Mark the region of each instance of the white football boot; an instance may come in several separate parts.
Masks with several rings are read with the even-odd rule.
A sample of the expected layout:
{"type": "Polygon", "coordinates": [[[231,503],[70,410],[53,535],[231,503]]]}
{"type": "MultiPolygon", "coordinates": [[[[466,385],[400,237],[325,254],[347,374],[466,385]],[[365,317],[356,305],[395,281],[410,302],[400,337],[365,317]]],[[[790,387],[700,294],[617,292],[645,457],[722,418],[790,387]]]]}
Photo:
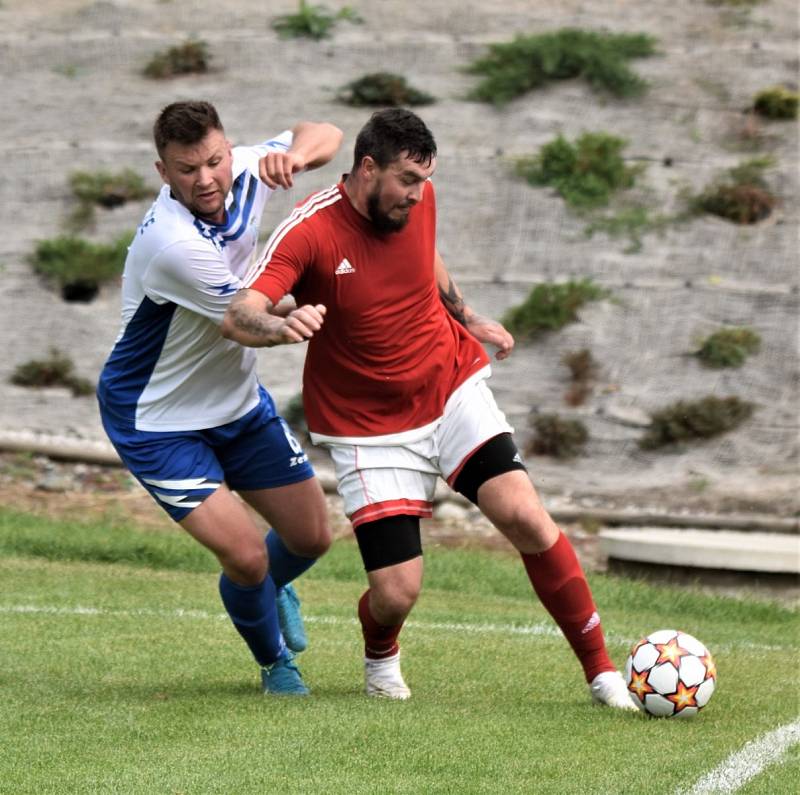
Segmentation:
{"type": "Polygon", "coordinates": [[[375,659],[365,658],[365,690],[367,695],[375,697],[399,700],[405,700],[409,698],[411,693],[403,678],[400,667],[400,651],[393,656],[381,659],[375,659]]]}
{"type": "Polygon", "coordinates": [[[594,702],[603,704],[613,708],[638,711],[638,707],[632,699],[622,676],[619,671],[607,671],[597,675],[590,684],[590,693],[594,702]]]}

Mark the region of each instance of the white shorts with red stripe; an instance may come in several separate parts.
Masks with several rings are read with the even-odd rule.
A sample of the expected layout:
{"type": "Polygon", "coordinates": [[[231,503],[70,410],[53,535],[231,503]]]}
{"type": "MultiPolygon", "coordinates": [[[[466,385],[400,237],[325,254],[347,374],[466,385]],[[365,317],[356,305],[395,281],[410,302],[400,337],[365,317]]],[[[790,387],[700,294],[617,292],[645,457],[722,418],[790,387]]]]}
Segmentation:
{"type": "Polygon", "coordinates": [[[354,526],[394,515],[431,516],[436,480],[440,476],[452,485],[469,456],[486,442],[500,434],[514,432],[498,407],[486,382],[490,371],[488,366],[459,387],[447,401],[442,417],[425,428],[421,439],[415,432],[387,436],[350,438],[318,437],[311,439],[330,450],[339,484],[338,490],[344,501],[344,510],[354,526]]]}

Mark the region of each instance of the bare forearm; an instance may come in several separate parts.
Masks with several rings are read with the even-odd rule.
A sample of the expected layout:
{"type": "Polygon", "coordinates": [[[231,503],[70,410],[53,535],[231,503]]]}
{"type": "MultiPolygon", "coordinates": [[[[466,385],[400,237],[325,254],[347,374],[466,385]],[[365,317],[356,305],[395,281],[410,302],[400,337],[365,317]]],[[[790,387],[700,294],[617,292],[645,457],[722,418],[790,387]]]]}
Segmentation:
{"type": "Polygon", "coordinates": [[[447,311],[477,339],[481,342],[493,345],[497,348],[496,359],[501,360],[507,357],[513,349],[514,343],[513,337],[500,323],[477,314],[466,304],[460,290],[448,272],[437,250],[435,256],[435,274],[440,297],[447,311]]]}
{"type": "Polygon", "coordinates": [[[263,307],[253,305],[248,299],[248,291],[242,291],[234,296],[226,312],[221,329],[222,336],[249,347],[270,347],[282,342],[279,333],[283,323],[283,318],[270,313],[273,304],[265,298],[263,307]]]}
{"type": "Polygon", "coordinates": [[[438,284],[440,299],[449,313],[460,323],[466,326],[467,321],[465,312],[467,308],[458,288],[453,279],[448,276],[446,285],[438,284]]]}
{"type": "Polygon", "coordinates": [[[441,301],[449,313],[460,323],[465,326],[469,317],[472,313],[471,309],[466,305],[462,294],[454,280],[450,275],[437,251],[435,255],[435,272],[437,285],[441,301]]]}
{"type": "Polygon", "coordinates": [[[292,309],[284,315],[272,314],[273,304],[265,295],[253,289],[242,289],[234,296],[226,311],[221,328],[222,335],[243,345],[251,347],[270,347],[282,344],[293,344],[309,340],[322,326],[327,307],[321,305],[306,305],[292,309]]]}
{"type": "Polygon", "coordinates": [[[338,150],[342,140],[343,134],[339,128],[330,123],[300,122],[293,129],[293,141],[290,151],[302,159],[307,169],[312,169],[320,166],[331,160],[338,150]]]}

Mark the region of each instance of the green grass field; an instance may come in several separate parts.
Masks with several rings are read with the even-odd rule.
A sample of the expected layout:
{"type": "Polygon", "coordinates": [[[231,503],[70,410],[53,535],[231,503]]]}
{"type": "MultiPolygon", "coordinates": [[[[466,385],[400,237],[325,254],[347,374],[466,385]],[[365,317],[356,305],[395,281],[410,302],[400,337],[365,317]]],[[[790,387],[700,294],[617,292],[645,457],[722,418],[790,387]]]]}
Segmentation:
{"type": "MultiPolygon", "coordinates": [[[[655,720],[593,706],[572,654],[533,595],[518,561],[506,554],[432,548],[426,551],[426,589],[403,635],[404,671],[414,696],[408,703],[374,701],[363,695],[360,633],[354,609],[364,584],[355,546],[342,540],[299,584],[312,646],[298,660],[313,694],[307,699],[263,697],[259,693],[257,669],[221,610],[213,558],[180,533],[51,521],[0,509],[0,793],[667,793],[690,790],[702,777],[759,735],[798,721],[800,625],[796,611],[604,576],[591,577],[615,661],[622,666],[632,640],[665,626],[684,629],[704,641],[716,656],[719,686],[709,706],[692,721],[655,720]]],[[[737,790],[749,794],[795,793],[800,774],[800,754],[797,744],[737,790]]]]}

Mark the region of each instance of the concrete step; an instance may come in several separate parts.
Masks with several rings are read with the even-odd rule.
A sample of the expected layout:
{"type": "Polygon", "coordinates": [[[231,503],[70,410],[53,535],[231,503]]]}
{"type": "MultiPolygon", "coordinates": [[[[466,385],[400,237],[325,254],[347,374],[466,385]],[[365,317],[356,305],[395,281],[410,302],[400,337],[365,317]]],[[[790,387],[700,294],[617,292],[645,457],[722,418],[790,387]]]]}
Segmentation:
{"type": "Polygon", "coordinates": [[[602,551],[611,559],[662,565],[749,572],[758,572],[786,574],[800,574],[800,540],[797,536],[779,533],[700,530],[696,529],[672,529],[648,527],[630,527],[600,530],[599,537],[602,551]]]}

